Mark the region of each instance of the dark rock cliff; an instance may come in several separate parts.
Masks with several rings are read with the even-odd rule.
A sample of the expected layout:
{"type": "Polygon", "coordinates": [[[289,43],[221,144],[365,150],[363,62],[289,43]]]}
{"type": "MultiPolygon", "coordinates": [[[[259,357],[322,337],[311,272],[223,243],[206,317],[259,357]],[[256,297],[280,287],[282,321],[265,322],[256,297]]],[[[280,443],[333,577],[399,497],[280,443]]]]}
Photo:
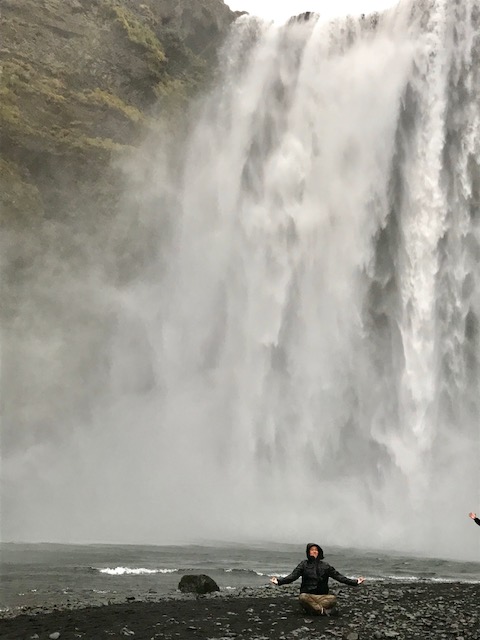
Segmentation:
{"type": "Polygon", "coordinates": [[[0,90],[0,166],[1,220],[2,224],[22,224],[33,215],[59,216],[62,209],[70,207],[72,198],[83,198],[86,192],[110,193],[114,177],[106,168],[112,158],[137,144],[149,131],[158,127],[158,118],[176,118],[196,92],[206,85],[215,67],[216,51],[236,16],[222,0],[95,0],[0,0],[2,41],[0,47],[2,71],[0,90]]]}
{"type": "MultiPolygon", "coordinates": [[[[151,175],[146,142],[163,150],[171,133],[182,130],[192,98],[207,89],[215,74],[217,51],[236,15],[220,0],[0,0],[0,263],[1,277],[0,334],[2,369],[2,446],[22,449],[49,438],[57,441],[72,425],[89,422],[89,416],[109,394],[109,358],[123,315],[112,293],[143,278],[148,265],[160,259],[162,243],[168,242],[169,217],[174,216],[174,207],[154,193],[144,193],[159,180],[154,158],[151,175]],[[125,164],[136,163],[137,173],[146,172],[131,194],[125,182],[125,164]]],[[[134,328],[133,358],[145,360],[133,383],[147,389],[151,377],[148,346],[140,328],[134,328]]],[[[168,155],[169,172],[175,171],[174,160],[168,155]]]]}

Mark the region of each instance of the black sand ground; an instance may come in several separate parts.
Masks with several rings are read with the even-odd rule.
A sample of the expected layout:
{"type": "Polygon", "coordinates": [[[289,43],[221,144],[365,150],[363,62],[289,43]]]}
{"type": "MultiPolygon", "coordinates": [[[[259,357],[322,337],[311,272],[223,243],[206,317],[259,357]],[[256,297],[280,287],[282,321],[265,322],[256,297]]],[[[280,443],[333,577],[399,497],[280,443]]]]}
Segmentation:
{"type": "Polygon", "coordinates": [[[69,609],[50,611],[39,610],[23,612],[19,615],[6,614],[0,621],[0,639],[46,640],[50,637],[65,640],[80,638],[91,640],[118,638],[180,640],[271,640],[323,640],[337,638],[348,640],[372,640],[386,638],[401,640],[455,640],[480,639],[480,585],[454,584],[366,584],[355,588],[332,589],[339,596],[339,616],[329,618],[307,616],[299,607],[297,599],[298,587],[246,589],[235,595],[220,594],[195,598],[188,596],[165,597],[155,602],[132,602],[81,608],[79,603],[69,609]]]}

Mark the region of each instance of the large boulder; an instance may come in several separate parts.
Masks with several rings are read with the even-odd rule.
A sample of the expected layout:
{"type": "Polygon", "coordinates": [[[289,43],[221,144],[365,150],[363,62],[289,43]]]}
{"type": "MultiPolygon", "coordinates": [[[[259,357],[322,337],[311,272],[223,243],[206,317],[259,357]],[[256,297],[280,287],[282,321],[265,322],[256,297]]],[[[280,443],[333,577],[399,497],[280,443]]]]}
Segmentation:
{"type": "Polygon", "coordinates": [[[200,595],[216,591],[220,591],[220,589],[216,582],[209,576],[202,574],[198,574],[194,575],[186,575],[182,577],[177,588],[184,593],[194,593],[200,595]]]}

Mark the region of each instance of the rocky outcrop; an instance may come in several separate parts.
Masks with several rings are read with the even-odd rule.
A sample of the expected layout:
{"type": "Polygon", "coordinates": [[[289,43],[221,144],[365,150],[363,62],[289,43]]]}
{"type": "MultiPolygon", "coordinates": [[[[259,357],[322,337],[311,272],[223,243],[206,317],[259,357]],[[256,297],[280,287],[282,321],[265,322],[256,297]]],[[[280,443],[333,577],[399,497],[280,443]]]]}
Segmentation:
{"type": "MultiPolygon", "coordinates": [[[[152,157],[172,131],[181,130],[190,100],[209,84],[215,71],[215,54],[236,15],[220,0],[0,0],[0,268],[2,280],[0,323],[2,330],[2,394],[6,398],[2,436],[2,451],[26,448],[38,440],[59,439],[57,426],[83,422],[87,413],[104,404],[109,396],[108,368],[114,335],[136,335],[131,351],[135,362],[143,361],[149,346],[135,322],[126,318],[125,332],[119,326],[117,312],[103,298],[103,292],[127,285],[144,274],[146,263],[157,257],[162,239],[167,236],[171,202],[159,202],[155,194],[145,195],[140,206],[138,193],[155,178],[142,176],[142,184],[130,198],[125,166],[141,157],[142,167],[149,171],[149,161],[139,149],[147,139],[153,148],[152,157]],[[159,212],[165,215],[158,225],[159,212]]],[[[136,391],[150,388],[153,370],[142,364],[140,374],[131,377],[136,391]]]]}
{"type": "Polygon", "coordinates": [[[65,207],[64,198],[72,195],[72,185],[87,185],[103,192],[113,177],[103,170],[112,156],[123,152],[136,144],[152,129],[158,128],[158,115],[165,117],[178,116],[193,95],[208,82],[214,68],[216,51],[236,16],[222,0],[146,0],[142,2],[133,0],[2,0],[0,7],[2,41],[0,51],[2,74],[0,109],[0,187],[3,223],[21,222],[23,218],[44,213],[55,215],[65,207]],[[58,176],[60,167],[64,186],[60,188],[58,176]]]}

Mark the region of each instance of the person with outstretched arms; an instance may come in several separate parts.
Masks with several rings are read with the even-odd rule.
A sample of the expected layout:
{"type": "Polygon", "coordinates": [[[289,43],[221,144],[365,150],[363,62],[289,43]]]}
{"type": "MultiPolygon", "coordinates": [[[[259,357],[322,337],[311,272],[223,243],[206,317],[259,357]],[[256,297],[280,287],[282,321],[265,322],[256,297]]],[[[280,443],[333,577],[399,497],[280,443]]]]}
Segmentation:
{"type": "Polygon", "coordinates": [[[290,574],[282,578],[272,577],[271,582],[279,586],[291,583],[301,577],[299,601],[303,609],[308,613],[316,615],[330,615],[336,612],[337,597],[329,593],[328,582],[329,578],[350,586],[356,586],[364,582],[364,577],[350,578],[340,574],[337,570],[324,560],[323,550],[318,544],[309,543],[306,548],[307,559],[300,562],[290,574]]]}

